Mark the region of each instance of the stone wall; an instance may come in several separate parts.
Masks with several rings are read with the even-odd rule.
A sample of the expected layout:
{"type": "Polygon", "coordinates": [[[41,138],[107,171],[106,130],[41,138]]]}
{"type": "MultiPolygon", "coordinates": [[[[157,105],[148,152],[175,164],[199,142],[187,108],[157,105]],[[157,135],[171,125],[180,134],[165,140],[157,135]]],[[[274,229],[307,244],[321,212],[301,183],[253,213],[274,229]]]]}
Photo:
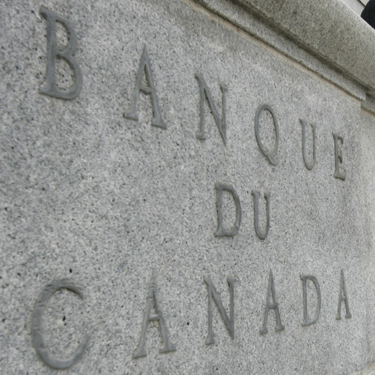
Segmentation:
{"type": "Polygon", "coordinates": [[[72,1],[29,1],[3,1],[0,5],[1,38],[0,133],[0,237],[1,371],[7,374],[56,374],[60,368],[71,374],[349,374],[363,370],[375,360],[374,238],[375,208],[372,197],[374,189],[374,31],[340,1],[284,1],[282,6],[273,0],[243,0],[236,2],[220,0],[182,0],[72,1]]]}

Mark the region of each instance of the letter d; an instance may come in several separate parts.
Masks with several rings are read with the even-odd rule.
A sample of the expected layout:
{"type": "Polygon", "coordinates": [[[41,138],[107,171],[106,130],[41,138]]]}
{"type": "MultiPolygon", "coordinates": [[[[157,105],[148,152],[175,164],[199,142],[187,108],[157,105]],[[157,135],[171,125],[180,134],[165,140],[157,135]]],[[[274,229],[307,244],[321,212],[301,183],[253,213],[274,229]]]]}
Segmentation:
{"type": "Polygon", "coordinates": [[[215,186],[217,193],[217,203],[218,221],[218,225],[217,230],[215,234],[216,237],[224,237],[222,236],[232,237],[237,234],[241,224],[242,211],[239,196],[231,185],[216,183],[215,186]],[[230,230],[223,229],[223,216],[222,212],[223,200],[223,191],[226,191],[230,193],[234,199],[236,207],[236,218],[235,222],[233,226],[230,230]]]}

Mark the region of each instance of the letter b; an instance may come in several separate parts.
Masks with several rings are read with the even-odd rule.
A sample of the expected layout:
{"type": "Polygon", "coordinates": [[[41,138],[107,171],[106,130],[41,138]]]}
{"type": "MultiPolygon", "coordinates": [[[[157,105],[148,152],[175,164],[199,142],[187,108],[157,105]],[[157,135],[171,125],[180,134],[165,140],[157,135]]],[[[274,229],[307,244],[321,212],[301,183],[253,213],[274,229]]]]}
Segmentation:
{"type": "Polygon", "coordinates": [[[41,6],[40,13],[47,19],[47,81],[46,85],[40,88],[39,92],[42,94],[62,99],[72,100],[78,96],[82,88],[83,81],[82,73],[78,64],[72,55],[75,51],[77,44],[77,38],[72,26],[68,20],[51,11],[41,6]],[[75,78],[75,82],[73,86],[66,90],[63,90],[58,87],[56,83],[56,58],[62,58],[69,64],[73,71],[75,78]],[[65,49],[59,51],[56,47],[56,22],[58,22],[64,26],[67,31],[69,38],[69,42],[65,49]]]}

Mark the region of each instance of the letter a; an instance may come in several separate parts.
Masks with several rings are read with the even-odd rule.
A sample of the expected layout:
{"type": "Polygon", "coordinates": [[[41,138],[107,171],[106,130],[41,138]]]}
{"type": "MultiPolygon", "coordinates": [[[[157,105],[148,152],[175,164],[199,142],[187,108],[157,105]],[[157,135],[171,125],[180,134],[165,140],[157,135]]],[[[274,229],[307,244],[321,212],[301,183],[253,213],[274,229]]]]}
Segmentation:
{"type": "Polygon", "coordinates": [[[266,302],[266,309],[265,307],[263,326],[261,330],[260,329],[260,334],[266,334],[268,331],[267,326],[269,310],[271,309],[275,310],[276,318],[276,324],[275,331],[280,331],[285,329],[285,328],[282,324],[277,300],[272,271],[270,271],[269,278],[267,293],[266,302]],[[271,293],[272,295],[273,303],[271,303],[271,293]]]}
{"type": "Polygon", "coordinates": [[[346,309],[346,313],[345,318],[350,318],[353,316],[350,312],[349,305],[346,288],[344,274],[343,270],[341,270],[340,290],[339,294],[339,298],[337,314],[336,318],[337,320],[341,320],[341,307],[342,301],[344,301],[346,309]]]}
{"type": "Polygon", "coordinates": [[[77,38],[72,26],[68,20],[51,11],[41,6],[40,13],[47,19],[47,41],[48,45],[47,52],[47,82],[45,86],[40,88],[39,92],[42,94],[62,99],[72,100],[78,96],[81,91],[83,83],[83,78],[80,68],[73,55],[76,49],[77,43],[77,38]],[[67,90],[59,89],[56,83],[56,58],[62,58],[69,64],[73,71],[75,78],[75,82],[73,86],[67,90]],[[64,26],[67,31],[69,38],[69,42],[66,48],[62,50],[58,50],[56,47],[56,22],[58,22],[64,26]]]}
{"type": "Polygon", "coordinates": [[[163,121],[161,115],[153,77],[151,67],[150,61],[146,46],[145,45],[142,55],[136,79],[136,83],[132,102],[130,111],[124,113],[124,117],[133,120],[138,121],[138,116],[136,107],[139,97],[139,93],[142,91],[144,94],[151,95],[151,99],[153,111],[152,125],[158,127],[163,128],[167,128],[166,124],[163,121]],[[148,86],[143,84],[142,80],[145,74],[148,86]]]}
{"type": "Polygon", "coordinates": [[[162,344],[162,348],[158,351],[161,353],[175,351],[176,349],[175,345],[169,340],[168,333],[164,318],[160,309],[159,304],[157,298],[157,287],[155,277],[155,271],[153,271],[151,285],[147,299],[146,308],[146,314],[145,312],[142,328],[141,338],[138,346],[133,354],[133,358],[137,358],[142,356],[146,356],[145,345],[146,333],[149,321],[158,321],[160,329],[162,344]],[[156,315],[150,316],[152,306],[154,308],[156,315]]]}

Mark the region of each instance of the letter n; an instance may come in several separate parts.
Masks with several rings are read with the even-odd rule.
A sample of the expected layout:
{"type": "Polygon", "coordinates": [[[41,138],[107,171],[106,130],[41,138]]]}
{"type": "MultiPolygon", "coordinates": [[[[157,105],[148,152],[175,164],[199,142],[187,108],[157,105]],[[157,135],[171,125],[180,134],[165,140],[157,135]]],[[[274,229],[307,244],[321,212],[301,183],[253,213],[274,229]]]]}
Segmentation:
{"type": "Polygon", "coordinates": [[[223,306],[221,299],[214,286],[210,278],[205,278],[204,280],[207,285],[208,293],[208,336],[206,342],[207,345],[215,343],[212,325],[212,300],[214,300],[218,308],[219,312],[232,339],[234,338],[234,284],[236,279],[227,277],[227,281],[229,286],[230,296],[230,319],[228,316],[223,306]]]}
{"type": "Polygon", "coordinates": [[[162,118],[161,115],[158,98],[155,87],[152,73],[151,64],[146,46],[144,48],[141,59],[136,79],[136,83],[130,110],[124,113],[124,117],[133,120],[138,121],[137,107],[137,103],[139,98],[139,94],[141,91],[145,94],[150,95],[152,104],[153,114],[152,125],[158,127],[166,129],[167,127],[162,118]],[[145,74],[148,85],[143,84],[142,80],[145,74]]]}
{"type": "Polygon", "coordinates": [[[139,344],[135,351],[133,353],[133,358],[137,358],[142,356],[146,356],[145,344],[146,334],[147,328],[150,321],[158,321],[160,329],[162,344],[162,348],[158,351],[161,353],[168,352],[177,350],[175,346],[169,339],[167,327],[161,310],[160,309],[157,296],[157,287],[155,277],[155,271],[153,271],[151,284],[149,292],[147,299],[146,308],[146,312],[143,319],[141,338],[139,344]],[[156,315],[151,316],[151,311],[152,307],[154,308],[156,315]]]}
{"type": "Polygon", "coordinates": [[[196,137],[203,140],[207,139],[205,132],[204,100],[208,100],[207,101],[215,122],[222,138],[225,146],[226,144],[226,97],[227,87],[224,85],[220,85],[222,93],[222,119],[221,119],[214,103],[212,99],[210,91],[204,80],[203,76],[199,74],[196,74],[195,77],[197,80],[199,85],[200,97],[199,103],[200,107],[200,127],[197,133],[196,137]]]}
{"type": "Polygon", "coordinates": [[[76,98],[79,94],[82,88],[83,82],[83,77],[80,68],[73,55],[76,49],[77,43],[77,38],[72,26],[68,20],[53,12],[41,6],[40,13],[47,19],[47,42],[48,46],[47,51],[47,81],[46,85],[40,88],[39,92],[42,94],[58,98],[70,100],[76,98]],[[63,90],[58,87],[56,81],[56,58],[62,58],[69,64],[73,71],[75,78],[75,82],[73,86],[67,90],[63,90]],[[56,46],[56,22],[58,22],[64,26],[67,31],[69,38],[69,42],[65,49],[59,51],[56,46]]]}

